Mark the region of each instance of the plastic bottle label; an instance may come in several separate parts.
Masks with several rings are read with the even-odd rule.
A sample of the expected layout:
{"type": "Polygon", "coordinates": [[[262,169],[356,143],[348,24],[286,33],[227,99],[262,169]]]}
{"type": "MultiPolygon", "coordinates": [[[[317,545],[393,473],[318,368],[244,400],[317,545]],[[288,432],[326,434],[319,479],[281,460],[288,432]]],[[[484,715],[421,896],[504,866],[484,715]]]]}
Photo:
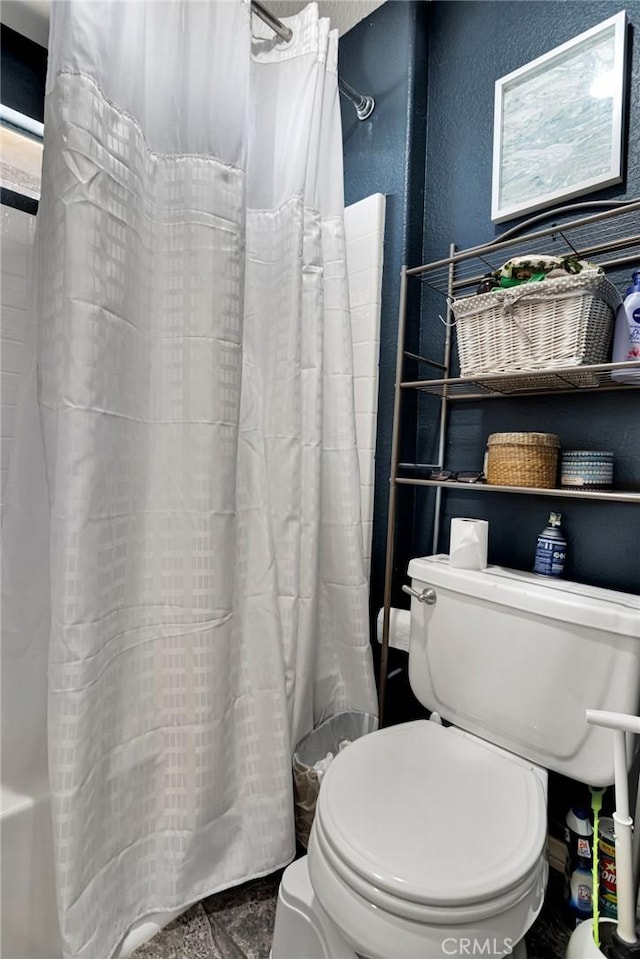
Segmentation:
{"type": "Polygon", "coordinates": [[[627,360],[631,360],[640,358],[640,308],[636,308],[630,313],[630,318],[633,322],[628,324],[628,345],[627,360]]]}
{"type": "Polygon", "coordinates": [[[554,576],[561,576],[563,572],[566,555],[566,544],[562,541],[545,537],[541,535],[538,538],[535,557],[534,572],[545,575],[554,576]]]}
{"type": "Polygon", "coordinates": [[[592,913],[592,882],[590,874],[586,870],[578,868],[571,874],[569,882],[569,906],[576,918],[580,920],[589,917],[592,913]]]}
{"type": "Polygon", "coordinates": [[[577,856],[584,858],[591,858],[591,848],[590,839],[582,837],[577,837],[577,856]]]}
{"type": "Polygon", "coordinates": [[[600,892],[603,898],[616,902],[617,883],[616,882],[616,866],[614,860],[602,858],[599,864],[599,879],[601,888],[600,892]]]}
{"type": "Polygon", "coordinates": [[[598,844],[599,905],[601,914],[606,917],[617,919],[617,890],[615,852],[615,841],[613,821],[603,817],[600,828],[598,844]]]}
{"type": "Polygon", "coordinates": [[[592,888],[591,883],[587,877],[581,871],[576,870],[570,880],[571,896],[570,904],[579,911],[590,913],[592,909],[592,888]]]}

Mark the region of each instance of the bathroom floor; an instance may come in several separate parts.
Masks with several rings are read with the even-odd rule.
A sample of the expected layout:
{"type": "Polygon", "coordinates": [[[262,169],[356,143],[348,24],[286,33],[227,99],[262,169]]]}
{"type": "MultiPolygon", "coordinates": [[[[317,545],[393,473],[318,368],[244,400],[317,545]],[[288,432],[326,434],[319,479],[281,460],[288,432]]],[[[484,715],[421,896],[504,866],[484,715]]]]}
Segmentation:
{"type": "MultiPolygon", "coordinates": [[[[281,871],[270,876],[249,882],[211,897],[196,905],[133,954],[133,959],[268,959],[275,913],[277,893],[281,871]]],[[[562,959],[569,935],[561,916],[562,896],[562,878],[552,871],[550,877],[545,904],[541,913],[527,937],[528,959],[562,959]]]]}
{"type": "Polygon", "coordinates": [[[252,881],[210,897],[197,904],[164,929],[149,942],[135,951],[131,959],[268,959],[275,916],[277,893],[282,870],[269,876],[252,881]]]}

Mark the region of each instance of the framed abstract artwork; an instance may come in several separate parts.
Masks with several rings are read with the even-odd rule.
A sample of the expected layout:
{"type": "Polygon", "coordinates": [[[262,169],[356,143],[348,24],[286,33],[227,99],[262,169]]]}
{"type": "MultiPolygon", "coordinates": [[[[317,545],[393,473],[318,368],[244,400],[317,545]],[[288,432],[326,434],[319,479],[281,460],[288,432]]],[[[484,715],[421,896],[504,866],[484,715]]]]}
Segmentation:
{"type": "Polygon", "coordinates": [[[560,200],[574,198],[621,181],[626,35],[626,11],[622,11],[524,66],[497,80],[495,86],[492,198],[492,221],[500,222],[553,205],[560,200]]]}

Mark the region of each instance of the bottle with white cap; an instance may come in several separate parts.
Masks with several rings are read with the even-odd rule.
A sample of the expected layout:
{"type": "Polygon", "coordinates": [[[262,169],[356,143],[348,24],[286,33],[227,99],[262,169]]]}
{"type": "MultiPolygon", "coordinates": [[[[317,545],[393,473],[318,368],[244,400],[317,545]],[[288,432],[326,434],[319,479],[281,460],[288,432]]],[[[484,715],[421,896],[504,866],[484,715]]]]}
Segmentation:
{"type": "MultiPolygon", "coordinates": [[[[627,290],[623,304],[619,307],[616,316],[612,355],[613,362],[622,362],[636,360],[640,360],[640,269],[635,269],[632,274],[632,284],[627,290]]],[[[612,379],[624,383],[640,383],[640,369],[614,370],[611,375],[612,379]]]]}
{"type": "Polygon", "coordinates": [[[592,916],[592,844],[593,830],[588,811],[578,806],[572,806],[569,810],[565,823],[565,839],[567,847],[567,854],[564,879],[565,887],[564,895],[568,922],[570,929],[592,916]]]}

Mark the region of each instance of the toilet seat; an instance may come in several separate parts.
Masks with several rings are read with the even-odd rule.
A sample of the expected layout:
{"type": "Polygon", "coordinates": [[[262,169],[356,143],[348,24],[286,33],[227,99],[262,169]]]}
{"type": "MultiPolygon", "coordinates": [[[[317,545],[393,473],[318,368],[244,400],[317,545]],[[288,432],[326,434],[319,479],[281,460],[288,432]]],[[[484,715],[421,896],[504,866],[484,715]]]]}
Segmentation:
{"type": "Polygon", "coordinates": [[[316,813],[319,829],[331,860],[343,864],[348,872],[396,899],[434,907],[466,906],[493,900],[512,889],[534,869],[543,851],[546,837],[546,778],[534,765],[460,730],[424,721],[391,727],[358,740],[335,759],[324,778],[316,813]]]}
{"type": "Polygon", "coordinates": [[[401,919],[405,919],[425,925],[446,925],[453,922],[480,922],[506,911],[526,897],[538,884],[542,867],[539,857],[530,869],[507,892],[480,903],[468,903],[457,897],[459,901],[435,906],[427,902],[418,902],[391,895],[376,886],[373,879],[368,882],[347,866],[343,860],[333,854],[321,824],[317,824],[314,842],[316,853],[321,855],[327,865],[354,894],[361,897],[373,906],[401,919]]]}
{"type": "Polygon", "coordinates": [[[375,943],[390,939],[397,957],[423,955],[430,934],[437,943],[444,929],[478,930],[478,934],[497,930],[518,942],[540,909],[548,872],[544,852],[546,833],[546,771],[458,729],[423,721],[391,727],[358,739],[334,759],[322,782],[309,848],[309,866],[314,893],[356,952],[376,956],[374,947],[363,948],[375,925],[375,943]]]}

